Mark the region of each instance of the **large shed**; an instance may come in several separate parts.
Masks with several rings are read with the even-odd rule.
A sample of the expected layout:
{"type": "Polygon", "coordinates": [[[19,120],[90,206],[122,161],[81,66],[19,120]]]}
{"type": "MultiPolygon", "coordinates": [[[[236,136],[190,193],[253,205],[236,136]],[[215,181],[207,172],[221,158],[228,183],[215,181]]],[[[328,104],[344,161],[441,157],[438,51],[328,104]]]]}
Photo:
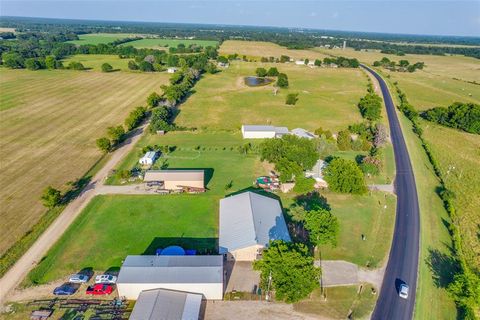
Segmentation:
{"type": "Polygon", "coordinates": [[[136,300],[142,291],[154,289],[166,289],[198,293],[203,295],[206,299],[219,300],[223,299],[223,258],[221,255],[173,256],[159,256],[147,255],[137,256],[131,255],[126,258],[120,270],[117,281],[117,288],[120,296],[125,297],[130,300],[136,300]]]}
{"type": "Polygon", "coordinates": [[[226,254],[229,259],[240,261],[254,261],[264,248],[268,246],[270,240],[278,240],[291,241],[291,239],[284,218],[282,209],[278,200],[252,192],[246,192],[226,198],[220,200],[220,209],[219,248],[220,254],[226,254]]]}
{"type": "Polygon", "coordinates": [[[182,170],[149,170],[145,172],[144,179],[145,182],[155,182],[162,183],[164,189],[171,190],[178,190],[186,188],[191,188],[204,189],[204,170],[190,170],[188,169],[182,170]]]}
{"type": "Polygon", "coordinates": [[[242,125],[241,131],[244,139],[254,139],[275,138],[279,138],[284,135],[289,133],[288,127],[277,127],[269,125],[242,125]]]}
{"type": "Polygon", "coordinates": [[[129,320],[164,320],[168,319],[185,320],[197,320],[199,319],[202,302],[202,295],[193,293],[161,289],[141,291],[130,316],[129,320]]]}

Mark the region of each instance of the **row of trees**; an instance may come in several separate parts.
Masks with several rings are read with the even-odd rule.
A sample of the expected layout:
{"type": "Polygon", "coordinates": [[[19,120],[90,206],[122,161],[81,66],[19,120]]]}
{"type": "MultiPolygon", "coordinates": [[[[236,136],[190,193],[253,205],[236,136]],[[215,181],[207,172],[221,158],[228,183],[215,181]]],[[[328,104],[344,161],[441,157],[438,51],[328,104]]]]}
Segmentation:
{"type": "Polygon", "coordinates": [[[328,57],[324,58],[323,63],[323,64],[327,65],[334,64],[338,66],[338,67],[351,68],[358,68],[360,65],[359,61],[355,58],[352,58],[352,59],[340,56],[341,57],[328,57]]]}
{"type": "Polygon", "coordinates": [[[388,57],[383,57],[382,59],[378,61],[374,61],[373,66],[379,67],[380,66],[392,71],[405,72],[415,72],[418,68],[418,70],[422,70],[425,66],[424,62],[417,62],[413,64],[412,64],[407,60],[400,60],[397,64],[395,61],[391,61],[388,57]]]}
{"type": "Polygon", "coordinates": [[[425,119],[446,126],[462,130],[471,133],[480,134],[480,105],[473,103],[462,103],[458,102],[446,107],[435,107],[424,112],[420,115],[425,119]]]}

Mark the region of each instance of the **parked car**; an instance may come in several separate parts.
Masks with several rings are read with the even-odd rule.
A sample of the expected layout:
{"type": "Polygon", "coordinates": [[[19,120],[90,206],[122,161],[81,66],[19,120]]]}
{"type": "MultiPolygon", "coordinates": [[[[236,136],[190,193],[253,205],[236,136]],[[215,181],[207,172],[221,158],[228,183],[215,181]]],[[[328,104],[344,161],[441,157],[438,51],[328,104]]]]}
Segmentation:
{"type": "Polygon", "coordinates": [[[60,286],[55,288],[53,292],[54,295],[73,295],[77,290],[79,286],[75,284],[69,283],[65,283],[60,286]]]}
{"type": "Polygon", "coordinates": [[[409,286],[403,283],[403,284],[400,285],[399,292],[399,296],[404,299],[407,299],[408,297],[409,290],[409,286]]]}
{"type": "Polygon", "coordinates": [[[104,274],[103,274],[95,277],[95,283],[111,284],[115,284],[117,280],[117,277],[112,275],[104,274]]]}
{"type": "Polygon", "coordinates": [[[69,281],[71,283],[84,283],[88,282],[89,278],[89,276],[84,274],[74,274],[70,276],[69,281]]]}
{"type": "Polygon", "coordinates": [[[108,295],[112,293],[113,292],[113,288],[112,285],[108,284],[96,284],[92,286],[87,287],[86,294],[97,295],[108,295]]]}

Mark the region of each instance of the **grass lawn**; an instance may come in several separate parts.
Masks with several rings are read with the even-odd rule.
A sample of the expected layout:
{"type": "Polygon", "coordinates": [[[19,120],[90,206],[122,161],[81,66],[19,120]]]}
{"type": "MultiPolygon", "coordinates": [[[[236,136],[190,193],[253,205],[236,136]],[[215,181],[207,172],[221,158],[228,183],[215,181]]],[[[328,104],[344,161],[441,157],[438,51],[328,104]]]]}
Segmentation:
{"type": "Polygon", "coordinates": [[[195,44],[204,47],[210,46],[215,47],[218,45],[218,41],[212,40],[187,39],[174,39],[152,38],[147,38],[139,40],[133,41],[123,44],[123,45],[128,46],[132,46],[136,48],[145,48],[160,49],[164,49],[167,47],[176,47],[180,44],[183,44],[188,47],[190,45],[195,44]]]}
{"type": "Polygon", "coordinates": [[[320,315],[332,319],[346,319],[351,314],[351,319],[368,319],[369,314],[372,312],[377,296],[372,294],[370,285],[363,285],[362,291],[359,294],[359,288],[356,286],[352,286],[329,288],[324,289],[327,298],[325,301],[320,289],[316,289],[309,298],[294,304],[294,309],[297,311],[307,313],[320,315]]]}
{"type": "Polygon", "coordinates": [[[76,45],[92,45],[105,44],[110,43],[116,40],[121,39],[138,36],[136,34],[114,33],[94,33],[90,34],[83,34],[78,36],[79,40],[68,41],[68,43],[72,43],[76,45]]]}
{"type": "Polygon", "coordinates": [[[322,259],[327,260],[345,260],[357,264],[361,267],[375,268],[380,267],[386,258],[391,242],[395,217],[396,197],[391,195],[385,196],[385,193],[373,192],[368,196],[360,196],[336,194],[331,192],[322,192],[332,209],[332,213],[339,219],[340,229],[337,246],[333,248],[328,246],[320,247],[322,259]],[[366,236],[366,240],[362,241],[361,237],[362,233],[366,236]]]}
{"type": "Polygon", "coordinates": [[[366,93],[367,79],[359,69],[333,69],[319,68],[315,69],[291,64],[274,64],[234,62],[225,71],[212,75],[207,75],[194,88],[196,92],[180,108],[180,113],[175,121],[180,125],[200,128],[208,130],[224,130],[239,131],[242,124],[271,124],[279,126],[286,126],[292,129],[299,127],[311,130],[321,127],[335,132],[346,127],[350,124],[361,121],[361,116],[356,105],[361,97],[366,93]],[[269,85],[261,87],[249,87],[244,84],[244,76],[254,75],[256,67],[264,67],[268,68],[273,66],[287,74],[289,78],[290,87],[286,89],[281,89],[277,95],[273,95],[273,86],[269,85]],[[299,93],[299,100],[295,106],[286,106],[285,101],[287,93],[299,93]]]}
{"type": "Polygon", "coordinates": [[[447,188],[455,192],[456,197],[454,201],[454,205],[460,218],[458,222],[462,239],[462,245],[468,261],[470,265],[480,271],[480,240],[479,236],[480,228],[479,224],[480,218],[480,136],[449,128],[423,121],[424,136],[430,145],[439,163],[440,169],[444,178],[447,188]]]}
{"type": "Polygon", "coordinates": [[[98,196],[92,200],[75,222],[49,252],[39,265],[27,277],[26,283],[43,283],[58,279],[85,268],[101,271],[120,267],[123,260],[128,254],[154,254],[156,248],[176,244],[187,248],[196,249],[202,252],[212,252],[216,250],[217,227],[216,200],[206,194],[201,195],[141,196],[98,196]]]}
{"type": "Polygon", "coordinates": [[[241,57],[245,54],[248,59],[258,60],[262,57],[271,57],[280,58],[281,55],[286,55],[294,59],[303,59],[307,58],[311,60],[327,58],[326,54],[310,50],[291,50],[287,48],[270,42],[254,41],[228,40],[223,42],[219,49],[220,55],[237,54],[241,57]]]}
{"type": "Polygon", "coordinates": [[[79,178],[96,163],[101,156],[95,145],[95,139],[105,134],[105,128],[122,123],[130,110],[145,103],[146,96],[168,81],[168,75],[158,74],[122,73],[116,72],[107,74],[93,71],[45,70],[38,71],[18,70],[8,70],[0,68],[0,115],[2,122],[0,129],[0,157],[2,161],[2,178],[0,184],[0,213],[2,220],[0,227],[0,255],[24,235],[39,219],[46,211],[40,201],[41,192],[49,185],[63,190],[66,183],[79,178]]]}
{"type": "Polygon", "coordinates": [[[75,55],[67,58],[62,61],[65,67],[72,61],[79,62],[83,64],[85,68],[92,69],[96,71],[101,71],[101,67],[103,63],[109,63],[113,68],[115,70],[129,71],[128,66],[128,62],[132,59],[121,59],[116,55],[104,55],[82,54],[78,54],[80,55],[75,55]]]}

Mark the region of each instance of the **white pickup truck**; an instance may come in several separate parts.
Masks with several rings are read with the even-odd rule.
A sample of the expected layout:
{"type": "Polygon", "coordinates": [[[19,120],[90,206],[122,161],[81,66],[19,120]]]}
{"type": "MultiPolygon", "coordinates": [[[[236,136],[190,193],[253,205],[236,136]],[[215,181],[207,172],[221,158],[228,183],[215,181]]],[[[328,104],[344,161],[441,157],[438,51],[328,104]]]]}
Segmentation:
{"type": "Polygon", "coordinates": [[[112,275],[103,274],[95,277],[95,283],[108,284],[115,284],[117,280],[117,277],[112,275]]]}

